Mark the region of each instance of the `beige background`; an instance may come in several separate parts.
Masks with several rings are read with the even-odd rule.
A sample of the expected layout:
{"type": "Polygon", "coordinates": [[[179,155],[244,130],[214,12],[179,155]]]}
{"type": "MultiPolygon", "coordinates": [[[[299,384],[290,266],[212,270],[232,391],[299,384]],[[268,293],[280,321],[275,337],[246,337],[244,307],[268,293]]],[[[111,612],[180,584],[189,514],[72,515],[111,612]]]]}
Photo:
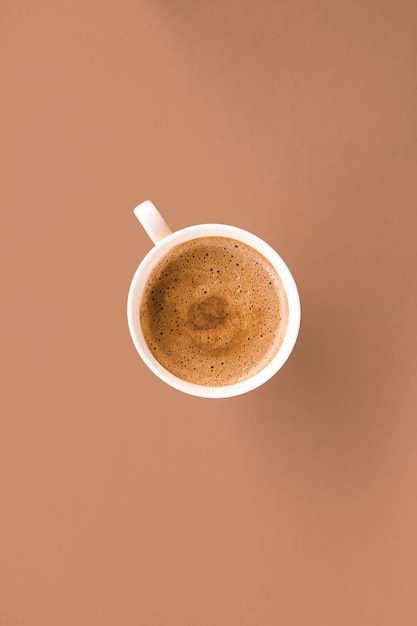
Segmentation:
{"type": "Polygon", "coordinates": [[[417,622],[417,246],[417,4],[410,0],[337,1],[159,0],[1,0],[0,5],[1,268],[0,523],[0,626],[415,626],[417,622]],[[213,401],[184,396],[160,382],[144,367],[129,338],[124,308],[132,274],[151,244],[132,214],[135,204],[152,198],[174,229],[200,222],[227,222],[251,230],[271,243],[289,264],[299,285],[303,315],[299,343],[284,369],[261,389],[236,399],[213,401]]]}

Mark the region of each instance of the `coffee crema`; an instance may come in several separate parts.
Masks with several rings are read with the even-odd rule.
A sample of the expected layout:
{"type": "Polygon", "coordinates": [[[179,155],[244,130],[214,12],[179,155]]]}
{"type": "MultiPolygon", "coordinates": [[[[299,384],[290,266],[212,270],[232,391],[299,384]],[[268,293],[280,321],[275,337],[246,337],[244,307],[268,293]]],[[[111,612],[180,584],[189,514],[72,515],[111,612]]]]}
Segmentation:
{"type": "Polygon", "coordinates": [[[207,386],[225,386],[245,380],[264,368],[276,354],[284,339],[288,321],[288,301],[282,281],[271,263],[258,251],[244,243],[227,237],[205,236],[179,244],[167,253],[152,271],[145,287],[139,311],[141,328],[148,347],[159,363],[177,377],[195,384],[207,386]]]}

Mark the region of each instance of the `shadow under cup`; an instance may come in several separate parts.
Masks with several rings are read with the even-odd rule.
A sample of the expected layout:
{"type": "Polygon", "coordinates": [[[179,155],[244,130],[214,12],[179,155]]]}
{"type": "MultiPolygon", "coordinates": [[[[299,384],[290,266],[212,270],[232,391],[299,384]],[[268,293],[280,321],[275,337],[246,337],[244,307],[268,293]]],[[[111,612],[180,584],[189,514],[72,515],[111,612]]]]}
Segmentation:
{"type": "Polygon", "coordinates": [[[257,388],[271,378],[283,365],[291,353],[297,339],[300,323],[300,302],[296,284],[286,264],[274,249],[256,235],[237,227],[219,224],[204,224],[188,227],[177,231],[167,236],[154,246],[141,262],[135,273],[129,290],[127,306],[128,325],[133,342],[139,354],[147,366],[162,380],[174,388],[191,395],[209,398],[225,398],[243,394],[257,388]],[[182,379],[170,372],[155,358],[147,344],[140,322],[139,312],[144,292],[152,271],[158,264],[175,246],[200,237],[221,237],[233,239],[254,248],[270,263],[278,274],[285,289],[288,305],[288,321],[285,336],[277,352],[265,366],[248,378],[235,383],[218,386],[199,385],[182,379]]]}

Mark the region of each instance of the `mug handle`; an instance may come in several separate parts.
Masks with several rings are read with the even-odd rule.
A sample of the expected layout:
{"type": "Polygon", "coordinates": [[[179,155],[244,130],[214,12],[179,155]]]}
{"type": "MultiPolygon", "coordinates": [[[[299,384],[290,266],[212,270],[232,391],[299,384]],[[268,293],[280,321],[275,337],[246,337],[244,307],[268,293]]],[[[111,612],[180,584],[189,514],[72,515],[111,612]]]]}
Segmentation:
{"type": "Polygon", "coordinates": [[[133,212],[155,245],[172,233],[172,231],[164,220],[159,212],[151,201],[147,200],[135,207],[133,212]]]}

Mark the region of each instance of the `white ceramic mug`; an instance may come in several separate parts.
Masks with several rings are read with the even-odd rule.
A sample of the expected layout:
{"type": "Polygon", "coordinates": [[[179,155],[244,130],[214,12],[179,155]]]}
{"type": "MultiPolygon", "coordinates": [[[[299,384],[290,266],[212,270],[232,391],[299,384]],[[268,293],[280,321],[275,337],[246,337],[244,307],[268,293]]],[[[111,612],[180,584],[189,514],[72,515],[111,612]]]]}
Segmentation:
{"type": "Polygon", "coordinates": [[[134,213],[155,245],[144,258],[135,272],[128,294],[127,310],[128,324],[133,343],[146,365],[162,380],[178,390],[196,396],[211,398],[222,398],[236,396],[251,391],[269,380],[283,365],[292,351],[298,335],[300,323],[300,300],[295,282],[287,266],[277,252],[261,239],[252,233],[233,226],[220,224],[204,224],[187,227],[173,233],[151,201],[144,201],[134,209],[134,213]],[[221,386],[204,386],[192,383],[177,377],[167,370],[155,359],[144,338],[140,323],[139,312],[142,295],[151,272],[158,263],[174,246],[196,238],[209,236],[226,237],[240,241],[250,246],[259,252],[270,262],[277,272],[285,288],[289,307],[288,325],[284,339],[278,351],[264,368],[245,380],[232,384],[221,386]]]}

